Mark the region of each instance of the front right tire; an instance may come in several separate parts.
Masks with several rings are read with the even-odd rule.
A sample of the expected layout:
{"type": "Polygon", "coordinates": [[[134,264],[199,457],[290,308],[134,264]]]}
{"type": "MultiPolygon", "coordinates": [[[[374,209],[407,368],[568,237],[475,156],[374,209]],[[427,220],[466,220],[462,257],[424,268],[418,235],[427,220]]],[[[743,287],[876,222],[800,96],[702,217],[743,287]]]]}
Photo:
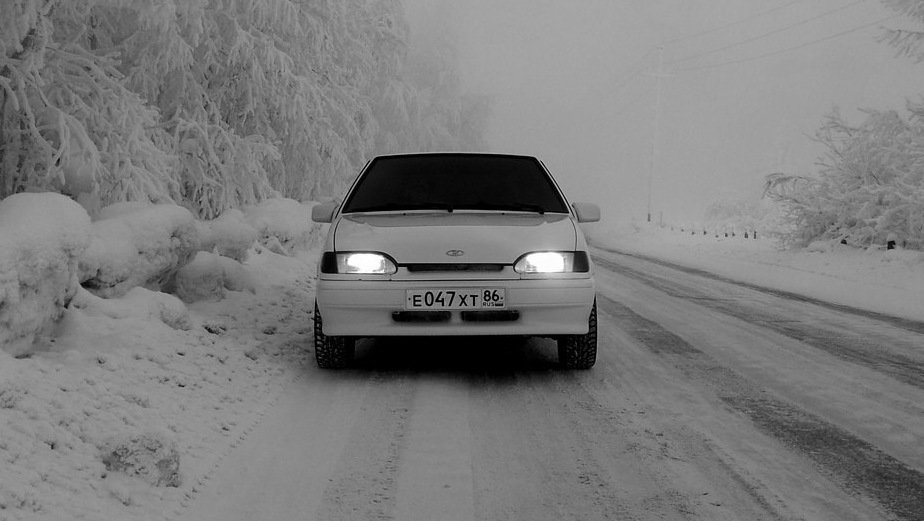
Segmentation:
{"type": "Polygon", "coordinates": [[[315,357],[318,367],[324,369],[340,369],[348,367],[353,360],[355,351],[355,339],[349,337],[337,336],[328,336],[323,333],[323,321],[316,302],[315,301],[314,318],[314,339],[315,357]]]}
{"type": "Polygon", "coordinates": [[[570,335],[558,339],[559,364],[566,369],[589,369],[595,365],[597,350],[597,310],[595,300],[588,321],[588,332],[583,335],[570,335]]]}

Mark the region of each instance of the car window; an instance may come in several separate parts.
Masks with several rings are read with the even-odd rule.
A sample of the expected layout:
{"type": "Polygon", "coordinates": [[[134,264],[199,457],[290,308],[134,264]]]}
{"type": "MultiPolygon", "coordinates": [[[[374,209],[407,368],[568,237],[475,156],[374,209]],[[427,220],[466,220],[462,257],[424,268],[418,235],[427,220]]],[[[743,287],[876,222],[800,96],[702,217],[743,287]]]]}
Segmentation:
{"type": "Polygon", "coordinates": [[[545,213],[568,213],[567,206],[552,180],[537,159],[523,156],[501,156],[454,154],[436,154],[431,155],[387,156],[373,160],[357,183],[344,206],[343,213],[377,211],[433,209],[448,210],[460,209],[526,211],[545,213]]]}

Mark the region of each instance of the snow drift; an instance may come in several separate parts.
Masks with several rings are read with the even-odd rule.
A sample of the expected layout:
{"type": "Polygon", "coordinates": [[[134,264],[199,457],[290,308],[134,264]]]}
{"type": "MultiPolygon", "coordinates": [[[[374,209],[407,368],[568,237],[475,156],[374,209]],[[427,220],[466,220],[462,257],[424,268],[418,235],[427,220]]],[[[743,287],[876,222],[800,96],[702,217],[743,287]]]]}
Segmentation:
{"type": "Polygon", "coordinates": [[[241,265],[255,246],[288,256],[319,244],[319,227],[309,221],[310,205],[287,199],[269,200],[241,211],[232,209],[214,221],[197,221],[190,211],[174,204],[118,203],[101,210],[93,223],[85,210],[70,198],[54,193],[14,195],[0,201],[0,348],[15,356],[25,356],[36,337],[60,319],[69,305],[94,309],[114,318],[124,316],[127,309],[143,308],[146,316],[158,319],[176,330],[191,328],[183,301],[166,293],[175,293],[186,302],[224,298],[229,291],[255,291],[256,281],[241,265]]]}
{"type": "Polygon", "coordinates": [[[80,262],[80,283],[95,294],[105,297],[122,296],[135,286],[142,286],[152,290],[169,289],[176,271],[188,262],[199,248],[199,238],[193,215],[187,209],[174,205],[140,205],[136,203],[118,203],[103,210],[100,219],[92,224],[90,245],[80,262]]]}
{"type": "Polygon", "coordinates": [[[90,242],[90,219],[82,207],[67,197],[52,193],[24,193],[14,195],[0,201],[0,347],[11,354],[18,355],[28,350],[35,336],[63,314],[65,308],[78,290],[78,260],[90,242]]]}

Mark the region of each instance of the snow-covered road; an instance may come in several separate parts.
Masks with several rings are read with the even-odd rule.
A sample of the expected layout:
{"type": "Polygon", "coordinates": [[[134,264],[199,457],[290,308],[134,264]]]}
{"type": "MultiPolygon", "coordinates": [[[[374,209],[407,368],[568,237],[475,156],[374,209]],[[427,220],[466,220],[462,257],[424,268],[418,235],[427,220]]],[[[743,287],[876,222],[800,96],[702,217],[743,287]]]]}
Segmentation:
{"type": "Polygon", "coordinates": [[[192,489],[177,517],[190,520],[280,519],[523,520],[599,519],[814,520],[924,519],[924,324],[879,317],[775,294],[609,251],[597,250],[601,333],[599,361],[591,372],[567,372],[556,368],[554,343],[546,340],[464,340],[362,341],[355,369],[330,373],[305,364],[244,440],[192,489]]]}

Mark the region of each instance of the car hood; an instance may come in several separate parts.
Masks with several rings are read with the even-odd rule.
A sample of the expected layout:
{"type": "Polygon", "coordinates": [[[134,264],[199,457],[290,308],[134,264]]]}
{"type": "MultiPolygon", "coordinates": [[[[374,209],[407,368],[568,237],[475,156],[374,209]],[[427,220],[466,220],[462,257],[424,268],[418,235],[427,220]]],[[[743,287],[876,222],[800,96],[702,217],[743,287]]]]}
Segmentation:
{"type": "Polygon", "coordinates": [[[327,246],[336,251],[376,251],[388,254],[400,264],[415,263],[498,263],[511,264],[524,253],[535,251],[572,251],[578,248],[578,234],[574,223],[569,215],[557,214],[538,215],[533,214],[465,213],[455,212],[342,216],[337,222],[329,239],[334,243],[327,246]],[[452,250],[465,252],[461,255],[451,256],[446,253],[452,250]]]}

